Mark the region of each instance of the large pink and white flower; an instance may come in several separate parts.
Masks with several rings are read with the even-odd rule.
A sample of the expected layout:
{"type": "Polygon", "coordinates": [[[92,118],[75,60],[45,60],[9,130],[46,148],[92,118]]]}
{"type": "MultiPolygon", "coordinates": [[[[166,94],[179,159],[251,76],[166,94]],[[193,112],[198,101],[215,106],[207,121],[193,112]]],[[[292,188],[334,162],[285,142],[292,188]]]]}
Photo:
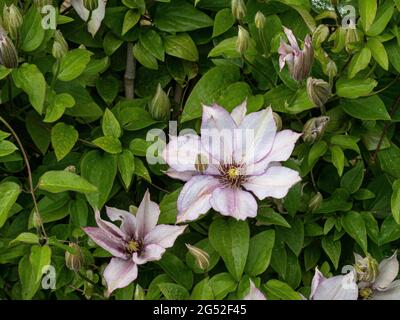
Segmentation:
{"type": "Polygon", "coordinates": [[[104,271],[103,275],[107,284],[108,293],[110,294],[116,289],[126,287],[137,278],[138,272],[138,266],[146,263],[152,261],[160,260],[166,249],[172,247],[177,237],[184,232],[186,226],[157,225],[160,212],[158,205],[150,200],[150,193],[147,191],[137,211],[136,217],[131,213],[126,211],[114,208],[107,208],[107,215],[111,221],[121,221],[120,227],[101,219],[100,212],[96,209],[95,216],[98,227],[85,227],[84,230],[89,237],[98,245],[111,253],[113,257],[104,271]]]}
{"type": "Polygon", "coordinates": [[[246,101],[230,113],[219,105],[203,106],[201,136],[194,134],[187,134],[177,137],[172,137],[169,143],[164,150],[163,157],[170,167],[167,173],[171,177],[187,181],[179,196],[177,205],[178,211],[177,222],[191,221],[206,213],[212,208],[226,216],[231,216],[239,220],[257,216],[258,207],[254,195],[261,200],[267,197],[281,198],[285,197],[291,187],[301,180],[297,171],[281,166],[279,161],[284,161],[289,158],[300,135],[290,130],[277,131],[271,107],[246,115],[247,110],[246,101]]]}

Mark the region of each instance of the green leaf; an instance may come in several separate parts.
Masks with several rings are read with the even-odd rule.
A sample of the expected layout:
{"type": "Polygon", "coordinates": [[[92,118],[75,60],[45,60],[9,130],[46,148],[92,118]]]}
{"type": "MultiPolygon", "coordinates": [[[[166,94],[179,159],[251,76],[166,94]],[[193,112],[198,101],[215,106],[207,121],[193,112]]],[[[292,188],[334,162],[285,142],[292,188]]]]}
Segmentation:
{"type": "Polygon", "coordinates": [[[193,274],[189,268],[175,255],[169,253],[165,253],[162,258],[162,259],[157,262],[161,267],[172,279],[185,288],[189,290],[193,284],[193,274]]]}
{"type": "Polygon", "coordinates": [[[139,21],[141,16],[139,12],[136,10],[128,10],[125,14],[123,22],[121,35],[123,36],[124,35],[136,25],[139,21]]]}
{"type": "Polygon", "coordinates": [[[339,240],[335,241],[332,237],[326,237],[322,238],[321,243],[323,249],[332,262],[336,270],[338,268],[341,252],[341,243],[339,240]]]}
{"type": "Polygon", "coordinates": [[[33,245],[31,249],[31,253],[29,257],[29,260],[32,266],[32,271],[36,282],[40,282],[41,278],[43,274],[43,267],[50,265],[51,261],[51,248],[47,245],[41,246],[37,245],[33,245]]]}
{"type": "Polygon", "coordinates": [[[196,285],[193,289],[192,293],[191,294],[191,300],[214,300],[214,295],[213,290],[209,283],[209,279],[205,278],[207,279],[204,279],[198,283],[196,285]]]}
{"type": "Polygon", "coordinates": [[[135,170],[135,161],[134,156],[130,150],[126,149],[125,148],[118,156],[118,170],[121,176],[122,181],[126,190],[128,190],[131,184],[132,180],[135,170]]]}
{"type": "Polygon", "coordinates": [[[341,78],[336,83],[336,92],[338,96],[345,98],[354,99],[359,97],[366,96],[371,93],[371,91],[379,84],[376,80],[368,78],[369,79],[354,79],[350,80],[341,78]]]}
{"type": "Polygon", "coordinates": [[[183,32],[195,30],[212,26],[214,21],[207,15],[203,12],[195,8],[190,4],[185,1],[176,0],[172,0],[169,4],[161,4],[157,6],[156,12],[154,18],[154,22],[158,29],[168,32],[172,33],[179,32],[183,32]]]}
{"type": "Polygon", "coordinates": [[[144,48],[160,61],[164,61],[164,58],[165,52],[163,44],[162,39],[158,33],[156,31],[152,30],[148,30],[146,31],[141,33],[139,37],[140,43],[142,46],[144,48]]]}
{"type": "Polygon", "coordinates": [[[118,80],[114,77],[110,75],[109,76],[101,77],[96,81],[96,87],[97,91],[107,105],[111,105],[112,103],[118,95],[119,90],[120,88],[120,84],[118,80]]]}
{"type": "Polygon", "coordinates": [[[42,26],[42,17],[38,9],[33,5],[24,16],[23,22],[20,31],[21,38],[20,41],[21,49],[26,52],[31,52],[37,49],[42,43],[44,39],[45,35],[45,30],[42,26]]]}
{"type": "Polygon", "coordinates": [[[264,231],[257,234],[250,239],[249,249],[247,261],[245,267],[246,273],[250,276],[256,276],[263,273],[269,265],[275,240],[275,230],[267,230],[269,231],[264,231]]]}
{"type": "Polygon", "coordinates": [[[102,126],[103,135],[118,138],[120,137],[122,133],[120,125],[114,114],[107,108],[106,108],[103,115],[102,126]]]}
{"type": "Polygon", "coordinates": [[[9,243],[10,246],[14,244],[19,242],[31,244],[39,244],[39,238],[37,234],[26,232],[22,232],[24,233],[21,233],[14,239],[9,243]]]}
{"type": "Polygon", "coordinates": [[[11,154],[18,149],[12,142],[5,140],[1,141],[0,142],[0,157],[3,157],[11,154]]]}
{"type": "Polygon", "coordinates": [[[396,40],[392,40],[392,41],[385,43],[385,47],[388,55],[389,60],[392,65],[396,70],[398,72],[400,72],[400,47],[397,41],[396,40]]]}
{"type": "Polygon", "coordinates": [[[239,80],[240,76],[239,70],[237,67],[229,66],[218,66],[211,69],[203,75],[203,76],[197,83],[187,101],[184,108],[182,116],[182,122],[184,122],[195,119],[200,117],[202,111],[201,104],[205,104],[208,105],[214,103],[224,89],[229,85],[239,80]]]}
{"type": "Polygon", "coordinates": [[[392,184],[393,191],[391,199],[391,208],[393,217],[398,224],[400,224],[400,179],[398,179],[392,184]]]}
{"type": "Polygon", "coordinates": [[[345,157],[341,147],[335,145],[330,148],[332,156],[332,162],[336,168],[338,172],[339,176],[342,176],[344,167],[344,163],[345,157]]]}
{"type": "Polygon", "coordinates": [[[90,193],[85,195],[90,205],[94,208],[101,209],[107,201],[114,183],[114,181],[117,171],[117,157],[113,155],[107,154],[93,149],[84,156],[81,162],[81,176],[92,184],[97,187],[97,192],[90,193]]]}
{"type": "Polygon", "coordinates": [[[226,297],[227,294],[234,291],[237,287],[237,283],[230,273],[220,273],[215,275],[210,279],[209,283],[213,291],[215,299],[220,300],[226,297]]]}
{"type": "Polygon", "coordinates": [[[79,136],[78,132],[73,126],[62,123],[58,123],[52,128],[51,135],[51,141],[58,161],[59,161],[69,154],[73,147],[77,141],[79,136]]]}
{"type": "Polygon", "coordinates": [[[42,114],[45,99],[46,91],[46,82],[42,73],[36,65],[32,64],[24,63],[17,69],[13,69],[12,75],[15,85],[26,93],[28,94],[29,100],[32,105],[39,114],[42,114]]]}
{"type": "Polygon", "coordinates": [[[387,111],[385,105],[380,98],[376,95],[364,98],[360,98],[352,100],[342,100],[341,105],[342,109],[348,114],[355,118],[363,120],[390,120],[390,116],[387,111]]]}
{"type": "Polygon", "coordinates": [[[156,59],[151,53],[151,52],[146,49],[142,46],[140,42],[137,42],[133,48],[133,54],[134,56],[139,62],[141,64],[147,68],[155,70],[159,69],[158,68],[158,64],[156,59]]]}
{"type": "Polygon", "coordinates": [[[0,80],[2,80],[8,76],[12,71],[14,69],[11,69],[7,68],[2,65],[0,65],[0,80]]]}
{"type": "Polygon", "coordinates": [[[216,37],[224,33],[230,29],[233,25],[235,21],[235,19],[232,14],[232,12],[230,8],[226,8],[217,12],[214,22],[212,38],[216,37]]]}
{"type": "Polygon", "coordinates": [[[301,296],[295,291],[287,284],[281,281],[277,280],[270,280],[265,284],[265,288],[268,298],[272,300],[302,300],[301,296]]]}
{"type": "Polygon", "coordinates": [[[296,256],[300,256],[299,255],[303,247],[304,241],[304,225],[302,219],[296,218],[292,220],[294,221],[290,221],[291,229],[287,228],[277,227],[277,232],[279,233],[280,239],[282,239],[296,256]]]}
{"type": "MultiPolygon", "coordinates": [[[[365,47],[359,52],[354,55],[349,65],[348,70],[348,75],[349,79],[351,79],[355,77],[358,73],[368,67],[369,64],[371,59],[371,51],[369,48],[365,47]]],[[[370,1],[374,1],[376,0],[372,0],[370,1]]]]}
{"type": "Polygon", "coordinates": [[[36,280],[36,275],[33,271],[32,265],[30,262],[29,255],[24,255],[20,260],[18,266],[18,272],[20,280],[21,286],[21,291],[22,299],[29,300],[33,298],[40,286],[40,282],[36,280]]]}
{"type": "Polygon", "coordinates": [[[382,33],[391,19],[393,15],[394,9],[394,4],[392,0],[387,0],[382,3],[380,3],[376,17],[374,22],[371,26],[367,32],[368,37],[369,36],[376,36],[382,33]]]}
{"type": "Polygon", "coordinates": [[[142,160],[136,157],[135,158],[135,174],[138,176],[143,178],[149,182],[151,182],[151,177],[147,169],[142,160]]]}
{"type": "Polygon", "coordinates": [[[346,172],[342,178],[340,183],[341,187],[346,189],[351,194],[355,193],[361,186],[364,178],[364,166],[362,162],[360,161],[350,170],[346,172]]]}
{"type": "Polygon", "coordinates": [[[169,35],[164,37],[164,41],[165,49],[166,53],[172,56],[180,58],[186,60],[195,62],[199,60],[199,55],[196,44],[195,44],[190,36],[186,33],[182,33],[174,35],[169,35]]]}
{"type": "Polygon", "coordinates": [[[6,221],[8,217],[8,215],[12,207],[16,201],[21,191],[21,188],[17,183],[9,181],[5,181],[5,182],[0,183],[0,228],[3,226],[6,221]]]}
{"type": "Polygon", "coordinates": [[[209,238],[211,243],[214,248],[222,257],[228,270],[237,281],[239,281],[244,270],[249,249],[250,234],[247,222],[243,221],[238,221],[231,219],[227,220],[223,219],[217,219],[212,222],[209,229],[209,238]]]}
{"type": "Polygon", "coordinates": [[[354,151],[360,154],[360,150],[357,144],[359,140],[359,138],[347,135],[336,135],[331,137],[331,141],[330,139],[331,144],[339,146],[343,149],[349,149],[354,151]]]}
{"type": "Polygon", "coordinates": [[[58,76],[57,78],[62,81],[70,81],[76,78],[82,74],[89,62],[92,54],[90,51],[83,49],[74,49],[67,52],[67,54],[61,58],[58,76]]]}
{"type": "Polygon", "coordinates": [[[188,300],[188,299],[190,295],[187,289],[186,289],[182,286],[176,284],[170,283],[159,283],[158,286],[160,290],[166,299],[167,300],[188,300]]]}
{"type": "Polygon", "coordinates": [[[386,50],[384,46],[380,41],[375,38],[369,38],[367,42],[367,46],[370,50],[373,58],[384,70],[388,70],[389,66],[389,62],[388,57],[386,50]]]}
{"type": "Polygon", "coordinates": [[[74,173],[67,171],[48,171],[41,176],[39,180],[38,187],[43,190],[53,193],[58,193],[66,191],[73,191],[77,192],[86,193],[96,192],[97,188],[91,184],[85,179],[74,173]]]}
{"type": "Polygon", "coordinates": [[[344,229],[360,246],[363,250],[366,255],[367,253],[367,233],[365,223],[360,213],[353,211],[346,213],[342,218],[342,225],[344,229]]]}
{"type": "Polygon", "coordinates": [[[377,11],[377,0],[358,0],[359,11],[361,18],[361,23],[365,32],[369,32],[368,31],[373,23],[374,22],[377,11]]]}
{"type": "Polygon", "coordinates": [[[110,136],[104,136],[96,139],[92,141],[94,144],[100,148],[108,153],[113,154],[118,154],[122,152],[122,146],[120,140],[114,137],[110,136]]]}

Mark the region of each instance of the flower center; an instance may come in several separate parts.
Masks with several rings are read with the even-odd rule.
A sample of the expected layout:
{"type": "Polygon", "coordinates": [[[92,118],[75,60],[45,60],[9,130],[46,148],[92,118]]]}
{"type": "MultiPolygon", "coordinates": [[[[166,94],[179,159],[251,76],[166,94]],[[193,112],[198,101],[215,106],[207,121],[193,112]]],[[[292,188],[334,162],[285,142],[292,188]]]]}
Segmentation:
{"type": "Polygon", "coordinates": [[[132,253],[137,252],[140,250],[140,243],[138,243],[138,242],[134,240],[130,240],[127,244],[127,248],[126,246],[128,252],[132,254],[132,253]]]}
{"type": "Polygon", "coordinates": [[[230,180],[234,180],[239,176],[240,172],[238,168],[233,167],[233,168],[228,169],[227,175],[230,180]]]}
{"type": "Polygon", "coordinates": [[[359,295],[363,300],[367,300],[372,298],[373,292],[373,290],[371,288],[367,287],[365,288],[363,288],[359,290],[359,295]]]}
{"type": "Polygon", "coordinates": [[[221,165],[219,169],[220,173],[220,181],[223,185],[231,187],[240,187],[243,182],[245,181],[245,177],[244,170],[242,165],[234,164],[223,164],[225,165],[221,165]]]}

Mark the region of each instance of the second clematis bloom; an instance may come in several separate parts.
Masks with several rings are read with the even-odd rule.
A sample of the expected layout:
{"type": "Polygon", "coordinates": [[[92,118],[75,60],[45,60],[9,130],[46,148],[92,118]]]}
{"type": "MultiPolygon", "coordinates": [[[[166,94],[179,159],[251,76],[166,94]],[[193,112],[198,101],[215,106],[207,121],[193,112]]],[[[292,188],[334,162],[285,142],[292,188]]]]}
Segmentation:
{"type": "Polygon", "coordinates": [[[96,222],[99,227],[87,227],[83,229],[89,237],[98,245],[111,253],[113,257],[104,271],[103,275],[107,284],[108,294],[110,294],[116,289],[126,287],[137,278],[138,272],[138,265],[142,265],[148,262],[160,260],[166,249],[172,247],[177,237],[184,232],[186,226],[157,225],[160,212],[158,205],[150,200],[150,193],[147,191],[138,209],[136,216],[129,212],[113,208],[107,208],[107,214],[110,220],[121,222],[120,227],[101,219],[99,210],[95,212],[96,222]]]}
{"type": "Polygon", "coordinates": [[[285,64],[287,65],[290,73],[294,80],[299,81],[305,80],[308,76],[312,67],[314,59],[314,51],[312,45],[312,41],[311,36],[307,35],[304,41],[304,48],[301,50],[299,46],[295,36],[291,30],[285,27],[284,26],[284,31],[289,41],[289,45],[282,40],[278,52],[280,56],[279,59],[279,65],[281,70],[284,68],[285,64]]]}
{"type": "Polygon", "coordinates": [[[281,166],[279,162],[288,160],[294,148],[296,142],[301,135],[290,130],[277,131],[272,109],[268,108],[246,115],[247,110],[246,101],[230,113],[219,105],[203,106],[201,136],[194,134],[188,134],[177,137],[172,137],[163,154],[165,160],[171,168],[166,172],[171,177],[187,181],[178,198],[178,211],[177,222],[192,221],[206,213],[212,208],[223,215],[233,217],[240,220],[256,216],[258,207],[254,196],[261,200],[270,197],[281,199],[285,197],[291,187],[301,180],[297,171],[281,166]]]}

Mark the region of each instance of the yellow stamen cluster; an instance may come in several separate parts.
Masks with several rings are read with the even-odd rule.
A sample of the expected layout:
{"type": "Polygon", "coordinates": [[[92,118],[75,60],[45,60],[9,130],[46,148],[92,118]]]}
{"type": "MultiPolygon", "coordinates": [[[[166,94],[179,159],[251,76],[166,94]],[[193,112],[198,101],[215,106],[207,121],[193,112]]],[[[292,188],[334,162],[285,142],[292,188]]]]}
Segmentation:
{"type": "Polygon", "coordinates": [[[127,249],[130,253],[137,252],[139,249],[139,243],[133,240],[132,240],[128,242],[127,249]]]}
{"type": "Polygon", "coordinates": [[[367,300],[371,298],[373,293],[373,290],[371,288],[367,287],[367,288],[360,289],[359,294],[359,295],[363,300],[367,300]]]}

